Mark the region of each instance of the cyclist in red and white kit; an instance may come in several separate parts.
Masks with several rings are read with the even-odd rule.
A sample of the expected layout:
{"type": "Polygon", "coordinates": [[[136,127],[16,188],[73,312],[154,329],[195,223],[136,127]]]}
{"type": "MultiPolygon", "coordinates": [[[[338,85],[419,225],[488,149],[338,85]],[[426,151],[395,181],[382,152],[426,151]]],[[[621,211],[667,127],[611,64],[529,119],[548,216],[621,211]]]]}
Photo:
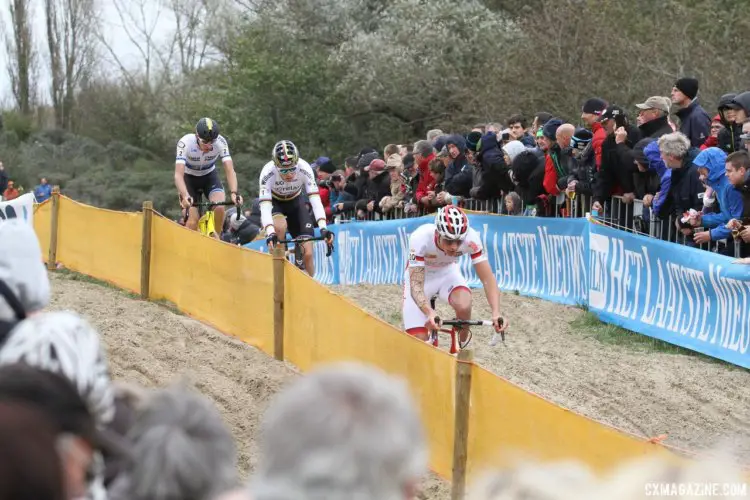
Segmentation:
{"type": "MultiPolygon", "coordinates": [[[[489,263],[478,232],[470,227],[467,215],[459,207],[448,205],[439,209],[434,222],[420,226],[410,235],[408,261],[404,279],[403,321],[406,332],[427,342],[429,338],[429,331],[438,329],[439,325],[435,323],[436,312],[431,308],[429,297],[437,296],[452,306],[458,319],[470,320],[472,311],[472,295],[458,264],[459,257],[468,253],[483,287],[492,313],[492,319],[496,333],[504,332],[508,323],[500,316],[498,284],[489,263]]],[[[469,334],[468,327],[459,332],[461,342],[466,342],[469,334]]]]}

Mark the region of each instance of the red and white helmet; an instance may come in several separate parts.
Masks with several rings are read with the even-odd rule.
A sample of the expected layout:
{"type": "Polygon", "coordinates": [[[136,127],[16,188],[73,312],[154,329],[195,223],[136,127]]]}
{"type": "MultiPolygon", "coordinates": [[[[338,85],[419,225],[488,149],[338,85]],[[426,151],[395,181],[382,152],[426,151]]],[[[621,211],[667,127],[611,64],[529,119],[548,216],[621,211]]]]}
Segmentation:
{"type": "Polygon", "coordinates": [[[459,208],[453,205],[448,205],[439,208],[435,220],[436,230],[441,237],[452,240],[463,240],[467,235],[469,227],[469,221],[467,215],[459,208]]]}

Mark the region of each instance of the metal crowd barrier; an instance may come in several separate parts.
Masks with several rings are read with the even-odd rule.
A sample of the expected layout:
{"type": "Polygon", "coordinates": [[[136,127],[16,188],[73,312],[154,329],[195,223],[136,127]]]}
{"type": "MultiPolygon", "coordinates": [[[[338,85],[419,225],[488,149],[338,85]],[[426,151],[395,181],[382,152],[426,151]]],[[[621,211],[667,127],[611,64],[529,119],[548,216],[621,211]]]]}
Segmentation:
{"type": "MultiPolygon", "coordinates": [[[[597,220],[611,227],[625,231],[674,243],[732,256],[739,258],[741,254],[741,240],[732,238],[700,244],[693,242],[693,235],[706,229],[699,227],[694,229],[691,235],[684,235],[676,225],[676,218],[670,214],[666,219],[655,217],[651,207],[644,204],[643,200],[635,199],[629,202],[621,196],[612,196],[610,200],[605,202],[600,212],[594,215],[592,209],[592,196],[586,195],[561,193],[555,197],[547,198],[546,213],[540,213],[539,207],[541,202],[532,206],[521,205],[521,215],[560,218],[564,217],[577,218],[585,217],[590,212],[597,220]]],[[[332,217],[334,224],[363,221],[397,220],[434,214],[436,209],[427,210],[420,206],[404,204],[382,213],[375,211],[362,211],[352,210],[335,213],[332,217]]],[[[486,200],[468,199],[461,200],[459,205],[468,210],[473,211],[509,215],[503,197],[486,200]]]]}

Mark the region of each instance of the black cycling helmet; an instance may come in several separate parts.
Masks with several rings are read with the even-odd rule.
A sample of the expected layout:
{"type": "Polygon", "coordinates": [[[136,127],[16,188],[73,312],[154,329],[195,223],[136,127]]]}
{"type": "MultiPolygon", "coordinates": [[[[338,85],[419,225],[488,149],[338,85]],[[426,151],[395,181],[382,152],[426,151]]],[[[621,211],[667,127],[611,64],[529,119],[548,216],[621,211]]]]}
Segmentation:
{"type": "Polygon", "coordinates": [[[218,138],[219,134],[219,124],[210,118],[205,117],[199,120],[196,126],[196,133],[199,138],[205,142],[213,142],[218,138]]]}
{"type": "Polygon", "coordinates": [[[283,140],[276,143],[272,155],[275,166],[280,169],[294,167],[297,165],[299,158],[299,153],[297,148],[291,141],[283,140]]]}

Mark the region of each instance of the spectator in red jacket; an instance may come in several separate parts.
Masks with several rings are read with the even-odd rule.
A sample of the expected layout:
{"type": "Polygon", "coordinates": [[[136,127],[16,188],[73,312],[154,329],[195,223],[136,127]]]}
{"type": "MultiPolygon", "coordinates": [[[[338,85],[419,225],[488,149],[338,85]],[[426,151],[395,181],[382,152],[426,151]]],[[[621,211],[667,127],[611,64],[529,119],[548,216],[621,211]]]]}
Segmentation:
{"type": "Polygon", "coordinates": [[[551,196],[556,196],[560,191],[557,185],[558,177],[566,175],[561,169],[563,168],[561,160],[560,147],[556,140],[557,129],[563,124],[562,120],[554,118],[546,123],[542,128],[543,133],[542,148],[545,154],[545,171],[544,175],[543,186],[547,194],[551,196]]]}
{"type": "Polygon", "coordinates": [[[415,194],[415,199],[418,205],[425,207],[430,205],[433,199],[428,194],[428,187],[434,184],[434,180],[429,168],[429,163],[437,156],[432,143],[426,140],[420,140],[415,143],[413,151],[414,160],[419,174],[419,182],[415,194]]]}
{"type": "Polygon", "coordinates": [[[599,121],[600,117],[609,104],[600,98],[590,98],[583,104],[581,118],[584,123],[593,133],[592,146],[595,157],[595,163],[597,171],[601,168],[602,149],[602,145],[607,136],[606,132],[599,121]]]}

